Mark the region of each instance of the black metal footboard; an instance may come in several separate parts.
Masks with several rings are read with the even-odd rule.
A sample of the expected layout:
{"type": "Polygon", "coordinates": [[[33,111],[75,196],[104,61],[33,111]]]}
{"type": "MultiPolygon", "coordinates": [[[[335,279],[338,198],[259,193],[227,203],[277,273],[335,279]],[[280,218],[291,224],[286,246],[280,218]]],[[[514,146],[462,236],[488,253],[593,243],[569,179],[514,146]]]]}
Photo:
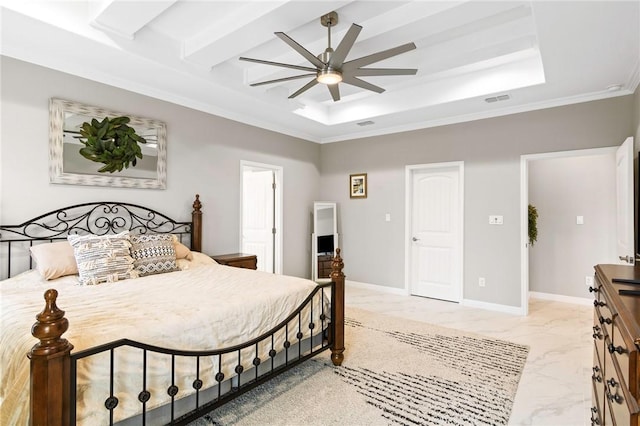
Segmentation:
{"type": "Polygon", "coordinates": [[[336,298],[335,282],[318,285],[299,307],[284,320],[266,333],[242,344],[221,349],[201,351],[174,350],[123,339],[71,354],[71,407],[70,424],[77,424],[77,407],[81,392],[78,386],[86,386],[78,381],[79,364],[97,356],[108,360],[108,373],[104,375],[106,385],[102,407],[91,407],[90,410],[107,410],[101,414],[109,418],[108,424],[112,425],[121,420],[117,409],[125,400],[129,408],[134,402],[137,407],[133,418],[127,414],[127,424],[149,424],[157,424],[159,420],[152,420],[154,411],[162,410],[163,424],[182,425],[194,420],[304,361],[329,348],[335,335],[335,324],[331,320],[336,298]],[[139,388],[124,395],[119,387],[123,375],[130,376],[132,371],[140,375],[133,380],[140,384],[139,388]],[[151,374],[151,357],[156,361],[160,356],[170,369],[159,378],[155,371],[151,374]],[[169,402],[159,409],[149,406],[152,400],[164,399],[169,402]],[[119,361],[119,351],[127,351],[129,357],[127,362],[119,361]],[[138,357],[139,368],[130,364],[131,355],[138,357]],[[331,297],[331,310],[324,305],[329,292],[331,297]],[[152,378],[155,386],[148,385],[152,378]],[[185,369],[186,364],[194,368],[185,369]]]}

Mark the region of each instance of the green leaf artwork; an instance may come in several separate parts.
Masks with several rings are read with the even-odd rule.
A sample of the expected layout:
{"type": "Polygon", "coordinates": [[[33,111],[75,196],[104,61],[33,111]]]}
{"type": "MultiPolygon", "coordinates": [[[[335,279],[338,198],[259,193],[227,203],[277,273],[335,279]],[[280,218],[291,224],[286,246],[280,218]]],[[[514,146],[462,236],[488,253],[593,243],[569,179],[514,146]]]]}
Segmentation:
{"type": "Polygon", "coordinates": [[[537,240],[538,232],[537,226],[538,212],[536,207],[530,204],[528,206],[528,231],[529,243],[532,247],[537,240]]]}
{"type": "Polygon", "coordinates": [[[97,171],[101,173],[121,171],[131,165],[135,167],[138,159],[144,158],[139,143],[146,144],[146,140],[135,132],[135,129],[127,125],[130,121],[130,117],[123,116],[114,118],[105,117],[101,122],[94,118],[90,123],[84,122],[80,128],[80,142],[85,145],[79,152],[84,157],[92,161],[105,164],[97,171]]]}

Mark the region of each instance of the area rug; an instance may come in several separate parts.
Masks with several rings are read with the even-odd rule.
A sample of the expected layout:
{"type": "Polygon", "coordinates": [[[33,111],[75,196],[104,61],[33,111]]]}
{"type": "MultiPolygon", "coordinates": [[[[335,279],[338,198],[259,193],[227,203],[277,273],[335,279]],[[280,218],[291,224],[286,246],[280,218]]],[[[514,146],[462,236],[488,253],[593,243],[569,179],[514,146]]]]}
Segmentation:
{"type": "Polygon", "coordinates": [[[190,424],[192,426],[271,425],[507,425],[520,376],[530,349],[526,346],[420,322],[411,321],[347,307],[345,334],[346,349],[343,367],[332,367],[327,351],[190,424]]]}

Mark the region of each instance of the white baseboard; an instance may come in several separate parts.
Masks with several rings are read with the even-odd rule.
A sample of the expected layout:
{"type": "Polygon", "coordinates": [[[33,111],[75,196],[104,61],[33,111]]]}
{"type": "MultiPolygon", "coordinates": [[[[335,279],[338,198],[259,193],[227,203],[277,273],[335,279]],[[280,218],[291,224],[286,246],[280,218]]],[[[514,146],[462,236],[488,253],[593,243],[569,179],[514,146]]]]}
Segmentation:
{"type": "Polygon", "coordinates": [[[345,286],[348,287],[359,288],[386,293],[404,296],[408,296],[409,295],[407,290],[403,288],[395,288],[378,285],[359,282],[349,280],[345,280],[345,286]]]}
{"type": "Polygon", "coordinates": [[[585,298],[569,296],[553,294],[549,293],[535,292],[529,291],[529,297],[531,298],[561,302],[565,303],[569,303],[587,306],[593,306],[593,298],[585,298]]]}
{"type": "Polygon", "coordinates": [[[460,305],[468,307],[488,310],[493,311],[506,313],[515,315],[519,315],[524,316],[526,310],[521,307],[512,306],[480,301],[468,299],[463,299],[460,303],[460,305]]]}

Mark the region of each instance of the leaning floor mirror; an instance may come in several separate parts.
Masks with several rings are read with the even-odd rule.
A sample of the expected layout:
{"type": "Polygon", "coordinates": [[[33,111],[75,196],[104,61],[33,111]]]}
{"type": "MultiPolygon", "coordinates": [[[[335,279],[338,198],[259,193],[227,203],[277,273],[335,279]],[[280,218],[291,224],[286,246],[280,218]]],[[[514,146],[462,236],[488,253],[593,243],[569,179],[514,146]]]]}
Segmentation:
{"type": "Polygon", "coordinates": [[[315,202],[313,212],[312,256],[312,279],[317,282],[320,281],[330,281],[331,265],[335,250],[338,246],[337,219],[337,210],[335,202],[315,202]]]}

